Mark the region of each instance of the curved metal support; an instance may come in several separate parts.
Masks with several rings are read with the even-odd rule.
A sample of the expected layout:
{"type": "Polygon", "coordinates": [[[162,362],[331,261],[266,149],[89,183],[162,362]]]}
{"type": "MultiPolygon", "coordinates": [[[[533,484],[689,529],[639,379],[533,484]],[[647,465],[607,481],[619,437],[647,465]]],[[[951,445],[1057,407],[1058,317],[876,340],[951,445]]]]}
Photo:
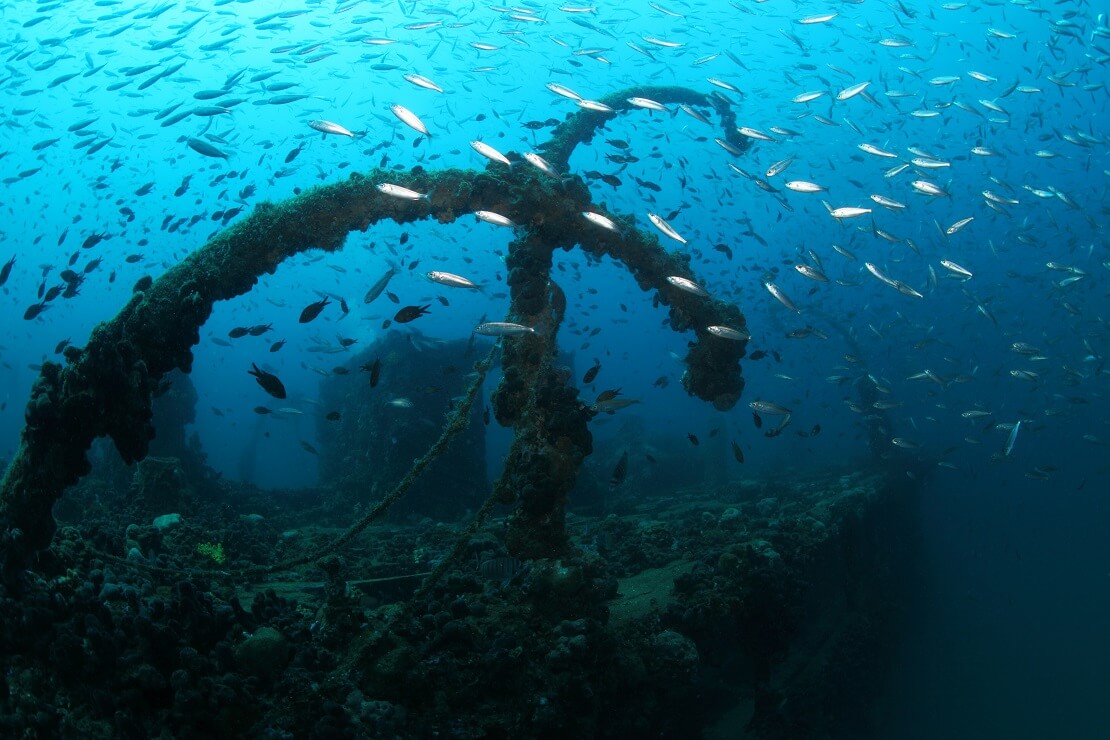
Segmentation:
{"type": "MultiPolygon", "coordinates": [[[[338,250],[352,230],[364,231],[385,218],[401,224],[431,217],[445,224],[481,209],[506,215],[521,227],[523,235],[510,250],[511,316],[537,321],[558,297],[548,285],[553,249],[581,246],[594,255],[609,254],[627,266],[643,289],[655,289],[671,309],[671,326],[678,331],[694,330],[699,338],[687,356],[686,390],[725,409],[736,403],[743,386],[738,363],[746,343],[719,339],[704,330],[713,323],[745,328],[738,307],[681,293],[664,280],[669,275],[691,276],[687,256],[667,253],[655,237],[635,230],[629,218],[612,217],[624,226],[621,234],[596,234],[580,216],[586,210],[602,212],[579,177],[558,183],[531,168],[491,165],[485,172],[450,169],[431,173],[419,167],[407,172],[376,170],[307,192],[280,204],[260,203],[251,214],[153,281],[144,278],[119,315],[95,327],[85,347],[65,349],[66,367],[47,361],[34,385],[19,448],[0,485],[0,557],[9,578],[27,565],[37,551],[49,545],[55,527],[50,511],[65,488],[90,471],[86,453],[95,437],[110,435],[125,462],[143,459],[154,431],[150,423],[152,393],[161,377],[174,368],[190,371],[200,328],[211,314],[213,303],[247,293],[264,273],[272,273],[283,260],[308,249],[338,250]],[[388,182],[430,195],[426,200],[403,200],[380,193],[378,186],[388,182]]],[[[505,381],[499,390],[498,419],[514,426],[524,446],[545,438],[558,448],[568,434],[577,438],[555,468],[564,495],[590,447],[587,419],[566,379],[549,368],[555,340],[554,329],[537,351],[530,351],[532,336],[504,356],[505,381]],[[540,428],[546,411],[567,414],[563,427],[540,428]],[[529,419],[520,415],[522,392],[534,395],[536,412],[529,419]]],[[[727,123],[732,115],[725,100],[678,88],[637,87],[604,98],[617,107],[630,96],[650,97],[660,102],[715,106],[727,123]]],[[[554,140],[542,149],[563,165],[577,144],[589,141],[601,120],[584,110],[556,128],[554,140]]],[[[540,518],[562,518],[558,491],[533,502],[540,518]]]]}

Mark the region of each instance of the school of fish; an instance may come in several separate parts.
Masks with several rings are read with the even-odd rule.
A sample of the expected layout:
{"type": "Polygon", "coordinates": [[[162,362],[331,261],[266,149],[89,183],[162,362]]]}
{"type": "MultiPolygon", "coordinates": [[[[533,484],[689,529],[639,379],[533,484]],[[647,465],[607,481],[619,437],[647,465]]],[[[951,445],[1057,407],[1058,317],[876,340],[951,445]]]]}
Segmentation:
{"type": "MultiPolygon", "coordinates": [[[[129,294],[260,204],[368,169],[533,167],[556,181],[581,176],[610,213],[629,214],[666,248],[689,253],[692,275],[667,275],[668,290],[740,304],[748,325],[703,327],[710,341],[747,341],[748,410],[710,421],[709,438],[725,430],[736,460],[775,437],[813,438],[823,426],[861,437],[859,421],[882,424],[891,449],[973,477],[985,462],[1018,464],[1026,478],[1049,479],[1065,463],[1035,453],[1044,444],[1104,446],[1110,437],[1105,360],[1110,336],[1110,160],[1110,11],[1086,0],[864,4],[747,0],[584,5],[525,2],[508,6],[338,0],[276,10],[260,2],[70,2],[37,0],[0,9],[4,138],[0,138],[4,219],[0,223],[0,291],[8,328],[0,342],[5,367],[22,393],[30,381],[13,357],[49,357],[123,305],[129,294]],[[638,85],[679,85],[729,99],[750,149],[742,154],[724,140],[714,111],[637,96],[559,171],[534,151],[553,126],[576,111],[613,112],[599,97],[638,85]]],[[[261,390],[278,399],[310,393],[306,381],[290,381],[308,355],[344,354],[370,332],[338,327],[349,316],[376,331],[411,331],[435,321],[435,335],[525,341],[544,330],[506,318],[505,247],[519,226],[501,212],[477,211],[460,226],[417,225],[355,236],[340,255],[306,255],[294,267],[314,276],[297,306],[262,286],[215,317],[203,341],[229,350],[255,341],[256,358],[242,364],[243,409],[212,408],[218,415],[296,413],[256,406],[261,390]]],[[[604,390],[593,407],[605,413],[672,397],[683,368],[663,340],[665,315],[621,273],[596,274],[603,266],[569,255],[552,272],[572,303],[563,331],[566,348],[606,353],[605,379],[619,383],[619,365],[659,367],[658,378],[629,398],[604,390]],[[628,341],[655,334],[660,350],[628,341]]],[[[626,228],[608,215],[582,212],[582,236],[626,228]]],[[[386,182],[378,190],[401,208],[432,196],[386,182]]],[[[592,387],[604,364],[597,358],[581,384],[592,387]]],[[[625,452],[611,479],[619,487],[629,467],[625,452]]],[[[382,402],[402,410],[420,403],[402,397],[382,402]]],[[[376,386],[381,364],[361,367],[376,386]]],[[[346,373],[308,363],[318,374],[346,373]]]]}

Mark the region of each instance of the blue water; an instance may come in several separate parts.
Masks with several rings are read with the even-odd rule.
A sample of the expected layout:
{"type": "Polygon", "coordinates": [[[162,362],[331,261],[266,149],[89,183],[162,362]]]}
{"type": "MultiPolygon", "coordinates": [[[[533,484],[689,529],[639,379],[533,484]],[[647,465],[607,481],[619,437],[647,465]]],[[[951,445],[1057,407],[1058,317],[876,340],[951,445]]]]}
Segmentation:
{"type": "MultiPolygon", "coordinates": [[[[469,142],[478,138],[506,153],[530,151],[548,135],[522,125],[576,112],[575,103],[544,88],[555,81],[593,99],[635,84],[679,85],[728,95],[742,125],[771,135],[735,159],[712,141],[721,131],[681,113],[627,112],[571,158],[571,171],[618,175],[620,186],[590,180],[595,200],[654,234],[647,212],[666,214],[688,246],[658,235],[668,249],[688,249],[695,275],[714,296],[740,305],[753,338],[747,349],[779,353],[742,364],[747,385],[740,405],[725,413],[685,394],[679,381],[687,342],[620,265],[559,252],[554,273],[570,304],[560,343],[575,354],[576,377],[600,358],[603,368],[592,392],[615,387],[641,403],[593,426],[598,450],[616,450],[624,414],[689,450],[691,470],[725,465],[730,476],[773,474],[870,460],[854,382],[873,382],[890,403],[890,456],[936,467],[924,493],[930,586],[886,706],[892,737],[1097,737],[1110,721],[1096,705],[1109,694],[1107,620],[1110,615],[1107,376],[1110,257],[1106,247],[1109,37],[1097,3],[792,4],[788,2],[605,4],[589,14],[560,11],[556,3],[525,3],[543,23],[526,22],[486,5],[352,2],[294,4],[303,11],[270,18],[294,3],[7,3],[0,13],[3,209],[0,262],[17,259],[1,295],[0,458],[11,457],[36,367],[67,337],[77,345],[124,304],[140,276],[157,276],[223,228],[212,213],[274,200],[378,166],[483,168],[469,142]],[[35,320],[22,319],[44,278],[50,288],[75,252],[74,271],[99,258],[74,299],[58,298],[35,320]],[[755,429],[747,403],[758,398],[793,408],[791,426],[774,439],[755,429]],[[244,99],[227,113],[161,126],[159,111],[217,104],[228,96],[244,99]],[[713,429],[742,445],[748,462],[741,468],[719,448],[689,445],[687,433],[705,439],[713,429]],[[412,109],[432,132],[421,138],[389,112],[394,103],[412,109]],[[831,282],[814,282],[792,268],[812,251],[831,282]],[[306,125],[313,119],[332,120],[364,137],[323,136],[306,125]],[[211,134],[227,160],[204,157],[184,142],[211,134]],[[832,219],[821,201],[873,210],[860,218],[832,219]],[[801,310],[792,315],[762,287],[770,276],[801,310]],[[870,274],[864,261],[923,295],[905,295],[870,274]],[[885,174],[918,155],[948,164],[885,174]],[[425,75],[446,92],[427,91],[402,79],[407,72],[425,75]],[[217,89],[242,72],[225,97],[195,101],[197,91],[217,89]],[[792,193],[786,181],[815,181],[828,192],[792,193]],[[727,164],[774,185],[786,206],[727,164]],[[920,195],[909,183],[924,178],[949,195],[920,195]],[[284,93],[311,96],[286,105],[258,104],[284,93]],[[865,94],[837,102],[837,93],[866,80],[865,94]],[[143,81],[180,62],[182,68],[140,91],[143,81]],[[807,105],[790,101],[807,90],[829,93],[807,105]],[[807,326],[828,336],[793,339],[787,333],[807,326]],[[905,204],[898,212],[874,203],[873,193],[905,204]],[[625,168],[605,160],[612,153],[639,157],[625,168]],[[169,233],[163,223],[196,217],[198,222],[169,233]],[[973,274],[965,280],[939,263],[948,259],[973,274]],[[97,231],[111,236],[88,250],[80,244],[97,231]],[[859,150],[863,142],[898,156],[889,159],[859,150]],[[1018,202],[988,207],[983,191],[1018,202]],[[1023,422],[1009,455],[1004,453],[1011,426],[1023,422]],[[785,172],[766,178],[768,167],[789,157],[785,172]],[[66,129],[88,117],[97,119],[79,134],[66,129]],[[727,92],[707,81],[710,76],[742,91],[727,92]],[[828,22],[797,22],[828,13],[828,22]]],[[[263,486],[312,485],[316,461],[299,443],[313,440],[319,376],[347,357],[307,352],[340,336],[370,345],[399,306],[383,297],[366,307],[361,296],[392,263],[401,269],[389,286],[403,305],[431,303],[431,313],[408,326],[431,338],[466,338],[482,316],[500,321],[508,308],[502,258],[512,233],[467,217],[455,224],[384,225],[351,236],[338,254],[308,253],[285,263],[247,295],[219,305],[203,330],[192,377],[200,395],[196,428],[211,464],[232,479],[264,395],[246,370],[263,362],[283,379],[300,420],[270,419],[256,482],[263,486]],[[431,268],[457,273],[487,286],[484,294],[443,288],[422,278],[431,268]],[[345,297],[352,311],[344,317],[333,307],[303,326],[296,316],[322,293],[345,297]],[[218,345],[232,327],[272,323],[274,332],[218,345]]],[[[495,474],[510,437],[490,429],[490,468],[495,474]]],[[[586,463],[607,471],[609,457],[586,463]]]]}

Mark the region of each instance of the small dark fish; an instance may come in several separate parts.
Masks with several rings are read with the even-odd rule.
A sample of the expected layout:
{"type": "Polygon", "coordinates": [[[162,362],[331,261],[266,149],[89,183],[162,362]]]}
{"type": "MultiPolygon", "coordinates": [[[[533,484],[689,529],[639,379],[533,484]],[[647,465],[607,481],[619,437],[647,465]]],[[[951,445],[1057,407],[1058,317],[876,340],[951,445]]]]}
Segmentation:
{"type": "Polygon", "coordinates": [[[408,323],[428,313],[429,304],[422,306],[406,306],[399,310],[394,316],[393,320],[398,323],[408,323]]]}
{"type": "Polygon", "coordinates": [[[54,352],[56,354],[60,354],[70,343],[70,339],[68,338],[63,340],[56,345],[54,352]]]}
{"type": "Polygon", "coordinates": [[[286,344],[286,340],[282,339],[271,344],[269,348],[269,352],[276,352],[283,348],[286,344]]]}
{"type": "Polygon", "coordinates": [[[82,248],[87,249],[91,248],[110,237],[110,235],[106,233],[94,233],[86,238],[82,244],[82,248]]]}
{"type": "Polygon", "coordinates": [[[625,450],[612,472],[609,485],[611,491],[619,487],[625,479],[627,473],[628,463],[628,452],[625,450]]]}
{"type": "Polygon", "coordinates": [[[302,440],[300,443],[303,449],[310,454],[318,456],[318,451],[311,444],[307,442],[302,440]]]}
{"type": "Polygon", "coordinates": [[[249,333],[249,329],[246,327],[236,327],[231,330],[228,333],[229,338],[236,339],[241,338],[245,336],[249,333]]]}
{"type": "Polygon", "coordinates": [[[48,308],[46,301],[41,302],[43,303],[34,304],[27,308],[23,317],[26,320],[32,320],[39,316],[44,311],[48,308]]]}
{"type": "Polygon", "coordinates": [[[341,417],[340,412],[336,411],[332,411],[325,416],[326,420],[331,421],[338,421],[341,417]]]}
{"type": "Polygon", "coordinates": [[[820,424],[815,424],[810,432],[810,436],[815,436],[819,434],[821,430],[820,424]]]}
{"type": "Polygon", "coordinates": [[[252,336],[260,336],[268,331],[272,330],[272,324],[268,324],[264,325],[259,324],[251,327],[248,329],[248,333],[252,336]]]}
{"type": "Polygon", "coordinates": [[[587,370],[582,379],[584,385],[592,383],[597,376],[601,368],[601,364],[599,359],[595,358],[595,365],[588,370],[587,370]]]}
{"type": "Polygon", "coordinates": [[[695,446],[699,446],[700,444],[698,437],[691,433],[687,433],[687,437],[691,444],[695,446]]]}
{"type": "Polygon", "coordinates": [[[738,463],[744,463],[745,460],[743,452],[740,446],[734,441],[732,441],[731,446],[734,457],[738,463]]]}
{"type": "Polygon", "coordinates": [[[248,370],[248,374],[252,375],[263,389],[272,396],[279,399],[285,399],[287,394],[284,386],[277,376],[260,369],[252,362],[252,370],[248,370]]]}
{"type": "MultiPolygon", "coordinates": [[[[255,414],[264,415],[273,414],[272,410],[267,407],[263,406],[256,406],[254,409],[255,414]]],[[[222,416],[222,413],[217,414],[222,416]]],[[[219,410],[214,409],[215,412],[219,410]]]]}
{"type": "Polygon", "coordinates": [[[749,355],[749,360],[756,361],[762,359],[767,356],[767,352],[762,350],[757,350],[749,355]]]}
{"type": "Polygon", "coordinates": [[[479,574],[485,579],[506,581],[510,580],[524,569],[524,564],[521,560],[511,557],[498,557],[485,560],[478,565],[479,574]]]}
{"type": "Polygon", "coordinates": [[[0,269],[0,286],[4,285],[9,278],[16,259],[13,255],[10,260],[0,269]]]}
{"type": "Polygon", "coordinates": [[[299,318],[299,323],[308,323],[315,319],[329,303],[328,296],[323,299],[310,304],[303,309],[299,318]]]}
{"type": "Polygon", "coordinates": [[[762,420],[758,413],[754,412],[752,414],[754,424],[757,429],[762,427],[762,420]]]}
{"type": "Polygon", "coordinates": [[[370,373],[369,384],[371,388],[376,387],[379,381],[380,376],[381,364],[380,359],[376,359],[372,364],[365,364],[361,366],[361,369],[370,373]]]}
{"type": "Polygon", "coordinates": [[[611,400],[617,397],[621,392],[621,388],[613,389],[606,390],[600,393],[595,401],[595,404],[603,403],[611,400]]]}

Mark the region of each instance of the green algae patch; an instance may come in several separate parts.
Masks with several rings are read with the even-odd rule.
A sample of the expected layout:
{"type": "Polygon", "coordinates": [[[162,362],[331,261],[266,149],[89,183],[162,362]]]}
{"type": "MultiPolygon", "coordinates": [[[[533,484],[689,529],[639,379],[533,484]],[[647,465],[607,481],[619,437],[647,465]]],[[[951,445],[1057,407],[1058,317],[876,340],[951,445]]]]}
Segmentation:
{"type": "Polygon", "coordinates": [[[636,575],[618,581],[618,596],[609,603],[611,623],[615,625],[621,625],[642,618],[669,599],[673,592],[675,579],[690,572],[694,565],[693,561],[677,560],[660,568],[648,569],[636,575]]]}

